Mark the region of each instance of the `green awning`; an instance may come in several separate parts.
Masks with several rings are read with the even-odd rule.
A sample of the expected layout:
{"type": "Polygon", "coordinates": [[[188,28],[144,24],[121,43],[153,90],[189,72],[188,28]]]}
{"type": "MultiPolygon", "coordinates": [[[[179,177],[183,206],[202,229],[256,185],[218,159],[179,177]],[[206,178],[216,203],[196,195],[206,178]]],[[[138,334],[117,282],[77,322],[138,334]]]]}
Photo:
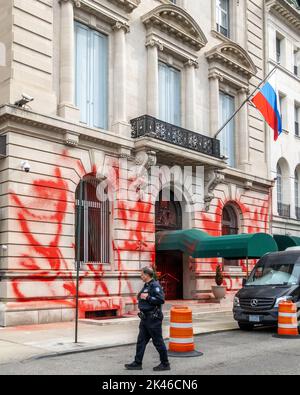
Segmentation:
{"type": "Polygon", "coordinates": [[[279,251],[285,251],[287,248],[292,247],[300,246],[300,237],[284,235],[273,235],[274,239],[276,242],[278,246],[279,251]]]}
{"type": "Polygon", "coordinates": [[[177,251],[175,250],[181,251],[190,255],[194,252],[197,243],[201,241],[210,237],[207,233],[194,229],[189,229],[191,230],[165,232],[161,232],[156,235],[156,245],[158,251],[177,251]]]}
{"type": "Polygon", "coordinates": [[[262,233],[233,235],[217,237],[213,237],[199,230],[194,229],[190,230],[171,232],[166,232],[158,233],[156,242],[158,251],[178,250],[195,258],[213,258],[218,257],[228,259],[256,259],[261,257],[268,252],[275,252],[279,250],[276,243],[272,236],[262,233]]]}

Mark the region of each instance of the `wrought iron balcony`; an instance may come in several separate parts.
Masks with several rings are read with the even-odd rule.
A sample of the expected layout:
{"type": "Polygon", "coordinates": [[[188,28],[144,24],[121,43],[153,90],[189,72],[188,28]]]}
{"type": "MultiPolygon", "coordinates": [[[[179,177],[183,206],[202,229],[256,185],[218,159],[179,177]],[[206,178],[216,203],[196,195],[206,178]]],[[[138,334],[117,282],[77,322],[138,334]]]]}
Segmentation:
{"type": "Polygon", "coordinates": [[[191,150],[218,158],[220,158],[220,141],[182,128],[159,120],[150,116],[147,115],[131,120],[132,132],[132,138],[136,139],[142,137],[149,137],[191,150]]]}
{"type": "Polygon", "coordinates": [[[278,203],[278,212],[279,216],[283,217],[290,218],[291,206],[286,204],[278,203]]]}

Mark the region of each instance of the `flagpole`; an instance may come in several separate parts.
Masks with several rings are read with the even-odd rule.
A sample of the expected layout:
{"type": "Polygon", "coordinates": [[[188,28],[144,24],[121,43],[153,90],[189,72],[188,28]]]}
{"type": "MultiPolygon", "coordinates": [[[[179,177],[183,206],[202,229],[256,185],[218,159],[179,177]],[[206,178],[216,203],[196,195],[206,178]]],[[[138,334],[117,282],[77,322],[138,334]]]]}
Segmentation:
{"type": "Polygon", "coordinates": [[[267,82],[277,69],[279,65],[280,64],[276,64],[276,65],[271,71],[265,78],[265,79],[260,82],[260,83],[255,89],[244,101],[239,107],[233,114],[226,122],[217,132],[214,137],[216,139],[218,136],[223,130],[232,120],[256,92],[265,82],[267,82]]]}

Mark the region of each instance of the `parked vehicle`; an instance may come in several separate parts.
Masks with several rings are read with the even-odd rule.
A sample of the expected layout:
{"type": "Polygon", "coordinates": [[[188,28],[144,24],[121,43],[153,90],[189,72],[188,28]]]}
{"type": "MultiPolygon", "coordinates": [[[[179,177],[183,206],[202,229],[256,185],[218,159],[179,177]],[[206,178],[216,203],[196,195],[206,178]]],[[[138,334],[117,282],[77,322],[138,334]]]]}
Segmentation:
{"type": "Polygon", "coordinates": [[[270,325],[277,325],[278,319],[278,307],[280,302],[290,300],[298,304],[298,310],[300,306],[300,250],[292,250],[268,254],[261,258],[251,273],[249,278],[243,282],[243,287],[236,295],[233,308],[234,318],[239,324],[240,329],[245,330],[252,330],[255,326],[270,325]]]}

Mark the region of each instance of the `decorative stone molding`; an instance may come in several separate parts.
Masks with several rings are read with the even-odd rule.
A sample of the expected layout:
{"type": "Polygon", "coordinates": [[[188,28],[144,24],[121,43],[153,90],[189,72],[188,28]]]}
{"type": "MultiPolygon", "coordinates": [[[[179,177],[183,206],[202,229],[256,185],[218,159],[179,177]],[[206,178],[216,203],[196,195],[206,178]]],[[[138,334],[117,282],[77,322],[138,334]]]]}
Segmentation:
{"type": "Polygon", "coordinates": [[[210,205],[215,196],[213,192],[218,185],[224,182],[225,178],[225,175],[219,172],[220,171],[210,170],[208,173],[208,181],[205,187],[205,194],[204,199],[205,209],[207,213],[210,209],[210,205]]]}
{"type": "Polygon", "coordinates": [[[247,190],[251,190],[253,187],[253,182],[248,180],[247,179],[244,183],[244,189],[247,190]]]}
{"type": "Polygon", "coordinates": [[[70,1],[74,4],[75,7],[80,8],[81,6],[81,0],[59,0],[60,3],[66,3],[70,1]]]}
{"type": "Polygon", "coordinates": [[[237,44],[229,42],[225,42],[215,47],[206,54],[207,61],[211,64],[216,63],[220,64],[230,70],[242,75],[249,80],[252,77],[257,74],[257,69],[254,63],[246,51],[241,47],[237,44]]]}
{"type": "Polygon", "coordinates": [[[189,59],[188,61],[184,63],[184,67],[194,67],[196,69],[200,68],[199,67],[199,63],[196,61],[192,59],[189,59]]]}
{"type": "MultiPolygon", "coordinates": [[[[126,28],[126,31],[129,27],[128,22],[129,21],[128,16],[120,11],[120,13],[116,10],[115,10],[105,2],[99,2],[88,0],[71,0],[76,1],[80,3],[80,8],[84,11],[86,11],[89,15],[93,15],[102,20],[108,24],[113,28],[114,27],[120,26],[120,28],[126,28]]],[[[69,0],[62,0],[65,1],[71,1],[69,0]]]]}
{"type": "Polygon", "coordinates": [[[64,136],[64,143],[69,146],[77,147],[79,144],[79,135],[73,133],[67,132],[66,132],[64,136]]]}
{"type": "Polygon", "coordinates": [[[170,36],[192,48],[194,51],[200,51],[208,42],[204,34],[197,23],[195,21],[185,10],[173,4],[167,4],[158,7],[153,10],[142,17],[142,21],[147,29],[154,28],[159,30],[164,33],[166,33],[170,36]]]}
{"type": "Polygon", "coordinates": [[[119,150],[119,157],[122,159],[126,159],[128,160],[132,159],[131,149],[129,149],[126,147],[121,147],[119,150]]]}
{"type": "Polygon", "coordinates": [[[144,200],[146,195],[145,194],[148,187],[148,173],[151,167],[156,165],[157,161],[156,152],[143,150],[138,152],[137,153],[135,159],[135,165],[132,169],[132,176],[135,181],[136,185],[136,192],[138,195],[140,200],[144,200]]]}
{"type": "Polygon", "coordinates": [[[282,0],[267,0],[266,3],[266,7],[268,12],[271,12],[278,16],[286,22],[289,26],[293,28],[299,33],[300,31],[300,7],[297,8],[296,3],[297,2],[282,0]]]}
{"type": "Polygon", "coordinates": [[[250,93],[250,89],[245,87],[241,87],[243,88],[239,89],[238,93],[241,94],[246,94],[248,96],[250,93]]]}
{"type": "Polygon", "coordinates": [[[223,76],[219,73],[215,72],[211,72],[208,77],[209,79],[218,80],[222,82],[224,80],[223,76]]]}
{"type": "Polygon", "coordinates": [[[152,167],[150,166],[155,166],[157,162],[156,152],[152,151],[141,151],[137,153],[135,159],[135,163],[137,166],[141,166],[148,170],[152,167]]]}
{"type": "Polygon", "coordinates": [[[130,31],[130,27],[128,23],[121,22],[117,22],[115,25],[113,25],[112,29],[115,31],[117,31],[122,29],[126,32],[124,33],[129,33],[130,31]]]}
{"type": "Polygon", "coordinates": [[[111,2],[115,4],[119,7],[123,9],[127,12],[130,13],[137,8],[141,1],[142,0],[110,0],[111,2]]]}
{"type": "Polygon", "coordinates": [[[164,47],[163,43],[157,39],[154,39],[152,38],[146,42],[146,47],[155,47],[155,46],[161,51],[163,51],[164,47]]]}

